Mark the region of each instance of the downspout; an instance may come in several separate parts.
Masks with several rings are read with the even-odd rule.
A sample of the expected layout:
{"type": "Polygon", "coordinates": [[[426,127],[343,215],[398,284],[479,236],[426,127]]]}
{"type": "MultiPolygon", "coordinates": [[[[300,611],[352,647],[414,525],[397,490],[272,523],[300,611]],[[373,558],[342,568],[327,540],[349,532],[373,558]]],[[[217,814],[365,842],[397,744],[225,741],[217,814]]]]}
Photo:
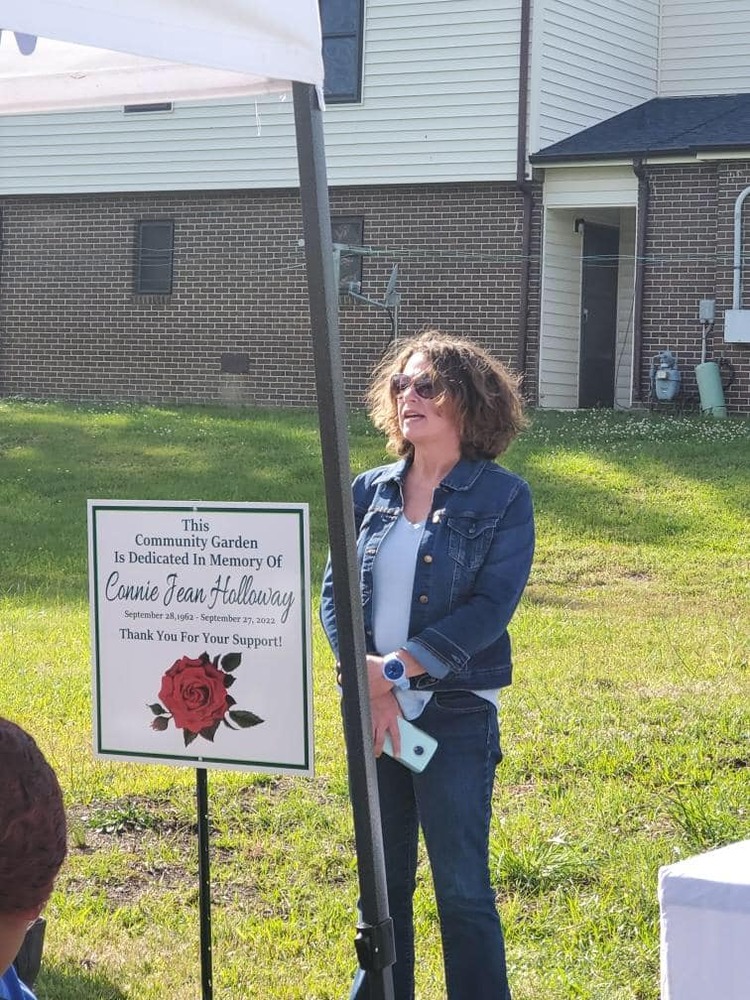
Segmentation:
{"type": "Polygon", "coordinates": [[[533,189],[526,176],[528,113],[529,69],[531,22],[531,0],[521,0],[521,13],[519,63],[518,116],[516,186],[522,197],[522,220],[521,263],[516,367],[519,374],[524,376],[526,372],[527,354],[530,266],[533,203],[533,189]]]}
{"type": "Polygon", "coordinates": [[[733,260],[733,310],[740,310],[742,306],[742,269],[743,265],[742,254],[742,211],[744,202],[750,193],[750,187],[746,187],[736,199],[734,213],[734,237],[733,260]]]}
{"type": "Polygon", "coordinates": [[[641,159],[633,159],[633,170],[638,182],[635,258],[633,325],[633,402],[640,402],[642,397],[641,388],[643,297],[645,271],[645,263],[647,228],[647,219],[649,203],[649,185],[647,172],[641,159]]]}

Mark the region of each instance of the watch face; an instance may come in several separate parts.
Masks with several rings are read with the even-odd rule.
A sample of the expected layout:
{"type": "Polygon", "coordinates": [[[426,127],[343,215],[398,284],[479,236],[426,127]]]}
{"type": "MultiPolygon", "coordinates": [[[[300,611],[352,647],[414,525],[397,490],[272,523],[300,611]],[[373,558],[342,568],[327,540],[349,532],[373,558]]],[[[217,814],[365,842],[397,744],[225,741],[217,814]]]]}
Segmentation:
{"type": "Polygon", "coordinates": [[[403,663],[397,658],[391,658],[385,662],[383,670],[385,677],[389,680],[394,682],[400,680],[405,675],[405,668],[403,663]]]}

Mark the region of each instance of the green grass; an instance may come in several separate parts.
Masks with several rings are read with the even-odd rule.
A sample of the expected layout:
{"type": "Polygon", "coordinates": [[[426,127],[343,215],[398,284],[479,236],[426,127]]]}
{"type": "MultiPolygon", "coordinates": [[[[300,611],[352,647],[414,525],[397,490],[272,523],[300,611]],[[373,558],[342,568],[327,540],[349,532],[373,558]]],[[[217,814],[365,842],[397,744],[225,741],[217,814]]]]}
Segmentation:
{"type": "MultiPolygon", "coordinates": [[[[533,425],[507,456],[507,464],[531,481],[537,510],[538,550],[530,585],[514,622],[515,683],[502,697],[503,762],[496,785],[490,861],[504,921],[515,1000],[658,1000],[658,866],[750,835],[750,688],[747,628],[750,428],[746,421],[592,412],[534,415],[533,425]]],[[[192,1000],[200,995],[197,852],[192,770],[96,761],[91,752],[89,636],[86,590],[86,498],[306,501],[310,504],[315,590],[325,557],[326,536],[317,417],[307,412],[132,408],[95,409],[0,401],[0,538],[3,572],[0,588],[0,711],[33,731],[61,777],[71,818],[71,855],[49,906],[45,967],[38,985],[40,1000],[192,1000]]],[[[314,613],[316,777],[311,779],[210,772],[215,995],[218,1000],[252,997],[309,1000],[344,997],[354,961],[356,873],[339,715],[329,654],[314,613]]],[[[423,858],[417,895],[419,1000],[444,997],[434,900],[423,858]]],[[[354,415],[350,432],[354,472],[383,460],[382,443],[363,417],[354,415]]]]}

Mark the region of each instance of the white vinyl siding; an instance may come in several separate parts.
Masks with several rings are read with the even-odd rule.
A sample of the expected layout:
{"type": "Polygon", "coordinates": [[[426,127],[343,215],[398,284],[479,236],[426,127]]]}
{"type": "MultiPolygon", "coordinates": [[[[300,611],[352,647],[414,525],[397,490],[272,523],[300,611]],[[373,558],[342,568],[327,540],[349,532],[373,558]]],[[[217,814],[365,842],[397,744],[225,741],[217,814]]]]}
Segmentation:
{"type": "Polygon", "coordinates": [[[662,0],[662,28],[659,95],[663,97],[726,94],[750,92],[750,5],[744,0],[662,0]]]}
{"type": "Polygon", "coordinates": [[[619,214],[620,234],[620,255],[618,280],[617,328],[615,383],[615,408],[629,408],[632,403],[634,305],[635,283],[635,245],[636,211],[624,208],[619,214]]]}
{"type": "MultiPolygon", "coordinates": [[[[515,178],[520,0],[365,0],[363,103],[328,106],[324,115],[329,180],[332,185],[504,180],[515,178]]],[[[184,104],[167,113],[124,115],[122,109],[0,118],[0,194],[191,190],[294,187],[298,182],[291,95],[217,104],[184,104]]]]}
{"type": "Polygon", "coordinates": [[[637,179],[631,166],[592,167],[578,167],[548,168],[545,172],[544,199],[546,207],[605,207],[635,206],[637,202],[638,186],[637,179]]]}
{"type": "Polygon", "coordinates": [[[534,6],[534,37],[532,52],[530,151],[534,152],[656,96],[660,0],[537,0],[534,6]]]}
{"type": "Polygon", "coordinates": [[[573,231],[577,212],[568,210],[544,210],[544,252],[542,282],[542,304],[539,379],[539,403],[542,408],[570,409],[578,407],[578,382],[580,339],[581,253],[581,236],[573,231]]]}
{"type": "Polygon", "coordinates": [[[393,183],[498,180],[515,178],[520,28],[520,0],[371,0],[366,4],[365,69],[362,107],[333,108],[326,112],[326,136],[329,173],[333,183],[393,183]]]}
{"type": "Polygon", "coordinates": [[[0,194],[57,193],[215,189],[258,186],[257,152],[262,146],[264,186],[282,187],[297,181],[294,145],[289,133],[291,106],[259,102],[257,117],[254,104],[235,103],[176,106],[173,112],[124,114],[121,109],[0,118],[0,194]],[[278,183],[268,183],[271,176],[278,177],[278,183]]]}

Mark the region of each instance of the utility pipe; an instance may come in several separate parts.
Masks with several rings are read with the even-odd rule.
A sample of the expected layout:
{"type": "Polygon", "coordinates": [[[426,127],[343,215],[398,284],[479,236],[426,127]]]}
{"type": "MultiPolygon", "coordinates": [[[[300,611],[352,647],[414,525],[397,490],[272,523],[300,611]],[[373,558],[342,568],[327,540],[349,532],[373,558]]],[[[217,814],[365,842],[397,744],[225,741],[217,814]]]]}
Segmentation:
{"type": "Polygon", "coordinates": [[[633,170],[638,182],[635,258],[634,291],[633,324],[633,372],[632,389],[634,402],[641,402],[642,331],[643,309],[643,296],[645,273],[645,258],[647,243],[647,221],[649,201],[649,188],[648,175],[641,159],[634,159],[633,170]]]}
{"type": "Polygon", "coordinates": [[[741,192],[736,201],[734,212],[734,248],[733,271],[733,310],[741,310],[742,290],[742,211],[744,202],[750,193],[750,185],[741,192]]]}

